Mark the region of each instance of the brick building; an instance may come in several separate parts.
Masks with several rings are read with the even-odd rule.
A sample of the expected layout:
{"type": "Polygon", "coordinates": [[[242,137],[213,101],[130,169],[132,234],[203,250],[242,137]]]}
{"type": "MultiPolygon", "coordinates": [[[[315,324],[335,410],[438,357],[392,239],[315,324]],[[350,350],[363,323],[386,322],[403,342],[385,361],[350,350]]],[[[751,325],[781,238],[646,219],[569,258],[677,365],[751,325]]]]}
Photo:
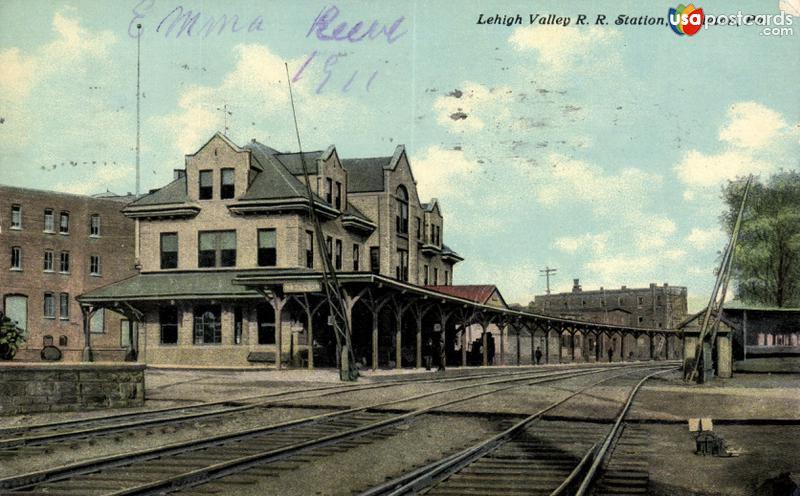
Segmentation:
{"type": "Polygon", "coordinates": [[[685,287],[670,286],[666,283],[661,286],[652,283],[646,288],[628,288],[624,286],[618,289],[583,290],[576,278],[571,292],[535,296],[535,300],[529,304],[529,308],[536,312],[568,318],[580,319],[599,323],[620,325],[633,327],[673,329],[687,317],[687,291],[685,287]]]}
{"type": "MultiPolygon", "coordinates": [[[[83,315],[75,297],[82,293],[134,275],[134,223],[121,214],[121,210],[131,197],[93,197],[5,186],[0,187],[0,309],[26,331],[27,340],[16,356],[22,360],[39,360],[43,346],[56,346],[66,361],[80,361],[84,345],[83,315]]],[[[90,327],[95,345],[95,360],[122,360],[125,356],[127,344],[123,340],[128,334],[120,335],[122,316],[113,312],[100,311],[93,315],[90,327]]]]}
{"type": "MultiPolygon", "coordinates": [[[[421,202],[404,148],[399,145],[392,156],[358,159],[340,159],[335,147],[303,154],[282,153],[255,141],[239,146],[218,132],[194,154],[186,156],[185,170],[176,170],[174,181],[126,206],[123,213],[137,223],[135,253],[142,271],[135,277],[83,295],[80,301],[97,306],[126,305],[140,314],[139,358],[149,363],[242,365],[274,361],[298,364],[315,358],[308,352],[313,342],[320,348],[318,361],[331,356],[332,333],[322,319],[313,338],[309,335],[321,303],[308,304],[320,291],[316,278],[323,266],[310,219],[302,166],[306,161],[327,248],[343,280],[364,279],[373,274],[416,286],[452,284],[453,266],[462,259],[443,243],[443,220],[438,201],[421,202]],[[239,282],[250,277],[265,277],[278,282],[267,297],[239,282]]],[[[354,333],[354,350],[363,357],[369,354],[369,333],[354,333]]],[[[358,319],[363,308],[356,306],[354,319],[358,319]]]]}

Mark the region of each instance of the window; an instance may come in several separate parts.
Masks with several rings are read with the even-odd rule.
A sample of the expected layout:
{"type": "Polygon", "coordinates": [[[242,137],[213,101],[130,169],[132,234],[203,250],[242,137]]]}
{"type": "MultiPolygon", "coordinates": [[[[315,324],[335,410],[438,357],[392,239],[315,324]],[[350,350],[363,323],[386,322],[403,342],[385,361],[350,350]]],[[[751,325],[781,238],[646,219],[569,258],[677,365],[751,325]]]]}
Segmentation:
{"type": "Polygon", "coordinates": [[[618,305],[623,305],[624,303],[624,299],[622,297],[618,297],[618,305]]]}
{"type": "Polygon", "coordinates": [[[66,347],[68,344],[68,337],[64,335],[61,335],[59,338],[59,346],[64,347],[66,347]]]}
{"type": "Polygon", "coordinates": [[[332,204],[332,197],[333,183],[331,178],[326,178],[326,200],[328,204],[332,204]]]}
{"type": "Polygon", "coordinates": [[[236,306],[234,309],[234,344],[242,344],[243,322],[243,312],[242,307],[236,306]]]}
{"type": "Polygon", "coordinates": [[[397,202],[396,225],[397,234],[408,234],[409,210],[407,189],[402,185],[397,188],[396,194],[397,202]]]}
{"type": "Polygon", "coordinates": [[[326,239],[326,244],[327,254],[329,258],[329,260],[332,260],[333,254],[333,241],[331,236],[327,236],[326,239]]]}
{"type": "Polygon", "coordinates": [[[444,272],[444,285],[449,285],[450,283],[449,277],[450,278],[449,272],[450,271],[446,270],[444,272]]]}
{"type": "Polygon", "coordinates": [[[90,255],[89,271],[91,276],[97,276],[101,275],[101,267],[100,256],[96,255],[90,255]]]}
{"type": "Polygon", "coordinates": [[[642,305],[644,302],[644,298],[642,297],[638,297],[638,305],[642,305]]]}
{"type": "Polygon", "coordinates": [[[24,331],[27,331],[27,314],[28,310],[27,301],[27,297],[22,295],[8,295],[4,297],[4,310],[7,317],[18,327],[24,331]]]}
{"type": "Polygon", "coordinates": [[[11,216],[11,229],[22,229],[22,207],[19,205],[12,205],[11,216]]]}
{"type": "Polygon", "coordinates": [[[55,319],[55,314],[54,295],[51,293],[44,293],[43,306],[43,317],[50,319],[55,319]]]}
{"type": "Polygon", "coordinates": [[[398,260],[399,264],[396,268],[396,279],[403,281],[408,281],[408,250],[398,250],[398,260]]]}
{"type": "Polygon", "coordinates": [[[431,224],[431,234],[430,243],[438,246],[440,243],[440,226],[433,224],[431,224]]]}
{"type": "Polygon", "coordinates": [[[257,233],[258,241],[257,261],[258,265],[263,267],[270,266],[276,266],[277,262],[276,245],[276,229],[259,229],[257,233]]]}
{"type": "Polygon", "coordinates": [[[359,269],[360,252],[359,245],[354,243],[353,248],[353,271],[357,272],[359,269]]]}
{"type": "Polygon", "coordinates": [[[418,240],[422,239],[422,224],[421,219],[420,217],[416,217],[416,237],[418,240]]]}
{"type": "Polygon", "coordinates": [[[336,238],[335,243],[335,266],[336,270],[342,270],[342,255],[343,251],[342,240],[336,238]]]}
{"type": "Polygon", "coordinates": [[[90,333],[100,334],[105,333],[105,309],[101,308],[95,312],[90,321],[90,333]]]}
{"type": "Polygon", "coordinates": [[[199,233],[198,254],[198,267],[234,267],[236,264],[236,231],[208,231],[199,233]]]}
{"type": "Polygon", "coordinates": [[[177,233],[162,233],[160,236],[160,249],[161,259],[160,263],[161,269],[176,269],[178,266],[178,237],[177,233]]]}
{"type": "Polygon", "coordinates": [[[235,194],[235,170],[231,168],[222,168],[221,171],[221,182],[220,195],[221,199],[230,199],[234,198],[235,194]]]}
{"type": "Polygon", "coordinates": [[[69,212],[61,212],[60,215],[59,229],[59,233],[64,234],[69,234],[70,225],[69,220],[69,212]]]}
{"type": "Polygon", "coordinates": [[[70,313],[69,304],[69,293],[60,293],[59,298],[59,316],[61,320],[69,320],[70,313]]]}
{"type": "Polygon", "coordinates": [[[341,183],[337,181],[336,184],[335,199],[334,197],[335,204],[335,208],[340,210],[342,206],[342,200],[341,196],[342,190],[342,185],[341,183]]]}
{"type": "Polygon", "coordinates": [[[69,273],[70,269],[69,258],[69,252],[62,251],[60,254],[60,267],[59,269],[61,273],[69,273]]]}
{"type": "Polygon", "coordinates": [[[120,319],[120,341],[121,347],[125,348],[129,348],[131,345],[131,338],[128,326],[130,320],[126,319],[120,319]]]}
{"type": "Polygon", "coordinates": [[[433,284],[434,286],[438,285],[438,268],[434,268],[433,271],[433,284]]]}
{"type": "Polygon", "coordinates": [[[160,340],[161,344],[177,344],[178,340],[178,330],[179,324],[177,307],[159,307],[160,340]]]}
{"type": "Polygon", "coordinates": [[[44,214],[44,232],[54,232],[55,228],[54,225],[54,211],[51,209],[45,209],[44,214]]]}
{"type": "Polygon", "coordinates": [[[380,274],[380,251],[379,247],[370,247],[370,269],[372,273],[376,274],[380,274]]]}
{"type": "Polygon", "coordinates": [[[586,300],[581,300],[581,304],[582,306],[586,306],[586,300]]]}
{"type": "Polygon", "coordinates": [[[90,236],[96,237],[100,237],[101,230],[100,215],[96,214],[92,214],[90,218],[90,236]]]}
{"type": "Polygon", "coordinates": [[[313,268],[314,260],[314,240],[312,231],[306,231],[306,268],[313,268]]]}
{"type": "Polygon", "coordinates": [[[11,255],[10,266],[11,270],[22,270],[22,252],[21,247],[13,246],[15,247],[11,247],[11,255]]]}
{"type": "Polygon", "coordinates": [[[221,329],[220,325],[221,309],[220,305],[203,305],[195,307],[194,312],[194,344],[217,344],[221,343],[221,329]]]}
{"type": "Polygon", "coordinates": [[[429,277],[429,266],[426,264],[423,269],[423,285],[428,285],[429,277]]]}
{"type": "Polygon", "coordinates": [[[199,173],[199,200],[209,200],[213,198],[213,171],[209,170],[200,170],[199,173]]]}
{"type": "Polygon", "coordinates": [[[642,316],[639,316],[638,319],[638,323],[641,324],[643,323],[644,319],[642,316]]]}
{"type": "Polygon", "coordinates": [[[43,263],[43,270],[46,272],[54,272],[53,259],[53,251],[49,250],[45,250],[44,254],[43,263]]]}
{"type": "Polygon", "coordinates": [[[258,341],[259,345],[275,344],[275,316],[273,308],[269,305],[262,305],[257,306],[258,341]]]}

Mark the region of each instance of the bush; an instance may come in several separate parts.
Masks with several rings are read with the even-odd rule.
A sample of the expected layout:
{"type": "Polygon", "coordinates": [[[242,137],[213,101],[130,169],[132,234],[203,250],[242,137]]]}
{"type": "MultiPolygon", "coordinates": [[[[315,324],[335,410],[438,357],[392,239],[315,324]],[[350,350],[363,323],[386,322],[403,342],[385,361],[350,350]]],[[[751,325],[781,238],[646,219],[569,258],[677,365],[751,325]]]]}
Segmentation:
{"type": "Polygon", "coordinates": [[[0,359],[11,359],[16,353],[25,340],[22,330],[17,327],[12,321],[0,312],[0,359]]]}

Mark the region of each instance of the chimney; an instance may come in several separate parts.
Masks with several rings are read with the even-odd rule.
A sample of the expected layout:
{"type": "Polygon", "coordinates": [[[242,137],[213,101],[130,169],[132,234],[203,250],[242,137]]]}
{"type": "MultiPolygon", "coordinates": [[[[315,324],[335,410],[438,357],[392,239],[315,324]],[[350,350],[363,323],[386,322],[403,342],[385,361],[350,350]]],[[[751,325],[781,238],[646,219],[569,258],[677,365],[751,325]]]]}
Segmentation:
{"type": "Polygon", "coordinates": [[[174,169],[174,180],[180,179],[185,177],[186,173],[185,169],[174,169]]]}
{"type": "Polygon", "coordinates": [[[577,293],[582,291],[581,285],[579,284],[579,280],[580,279],[576,278],[574,279],[573,280],[573,286],[572,291],[573,293],[577,293]]]}
{"type": "Polygon", "coordinates": [[[626,285],[622,285],[621,288],[621,290],[625,290],[627,289],[626,285]]]}
{"type": "Polygon", "coordinates": [[[666,281],[663,285],[663,287],[667,288],[668,286],[669,288],[669,285],[666,281]]]}

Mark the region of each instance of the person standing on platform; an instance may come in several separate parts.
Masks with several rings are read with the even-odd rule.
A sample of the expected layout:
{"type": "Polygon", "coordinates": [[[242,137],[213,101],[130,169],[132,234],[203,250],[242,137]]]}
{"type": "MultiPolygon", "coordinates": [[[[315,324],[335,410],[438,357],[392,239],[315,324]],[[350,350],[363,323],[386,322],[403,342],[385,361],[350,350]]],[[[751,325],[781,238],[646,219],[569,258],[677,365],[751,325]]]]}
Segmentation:
{"type": "Polygon", "coordinates": [[[542,355],[542,353],[539,347],[537,347],[535,351],[535,361],[537,365],[539,365],[541,361],[542,355]]]}

